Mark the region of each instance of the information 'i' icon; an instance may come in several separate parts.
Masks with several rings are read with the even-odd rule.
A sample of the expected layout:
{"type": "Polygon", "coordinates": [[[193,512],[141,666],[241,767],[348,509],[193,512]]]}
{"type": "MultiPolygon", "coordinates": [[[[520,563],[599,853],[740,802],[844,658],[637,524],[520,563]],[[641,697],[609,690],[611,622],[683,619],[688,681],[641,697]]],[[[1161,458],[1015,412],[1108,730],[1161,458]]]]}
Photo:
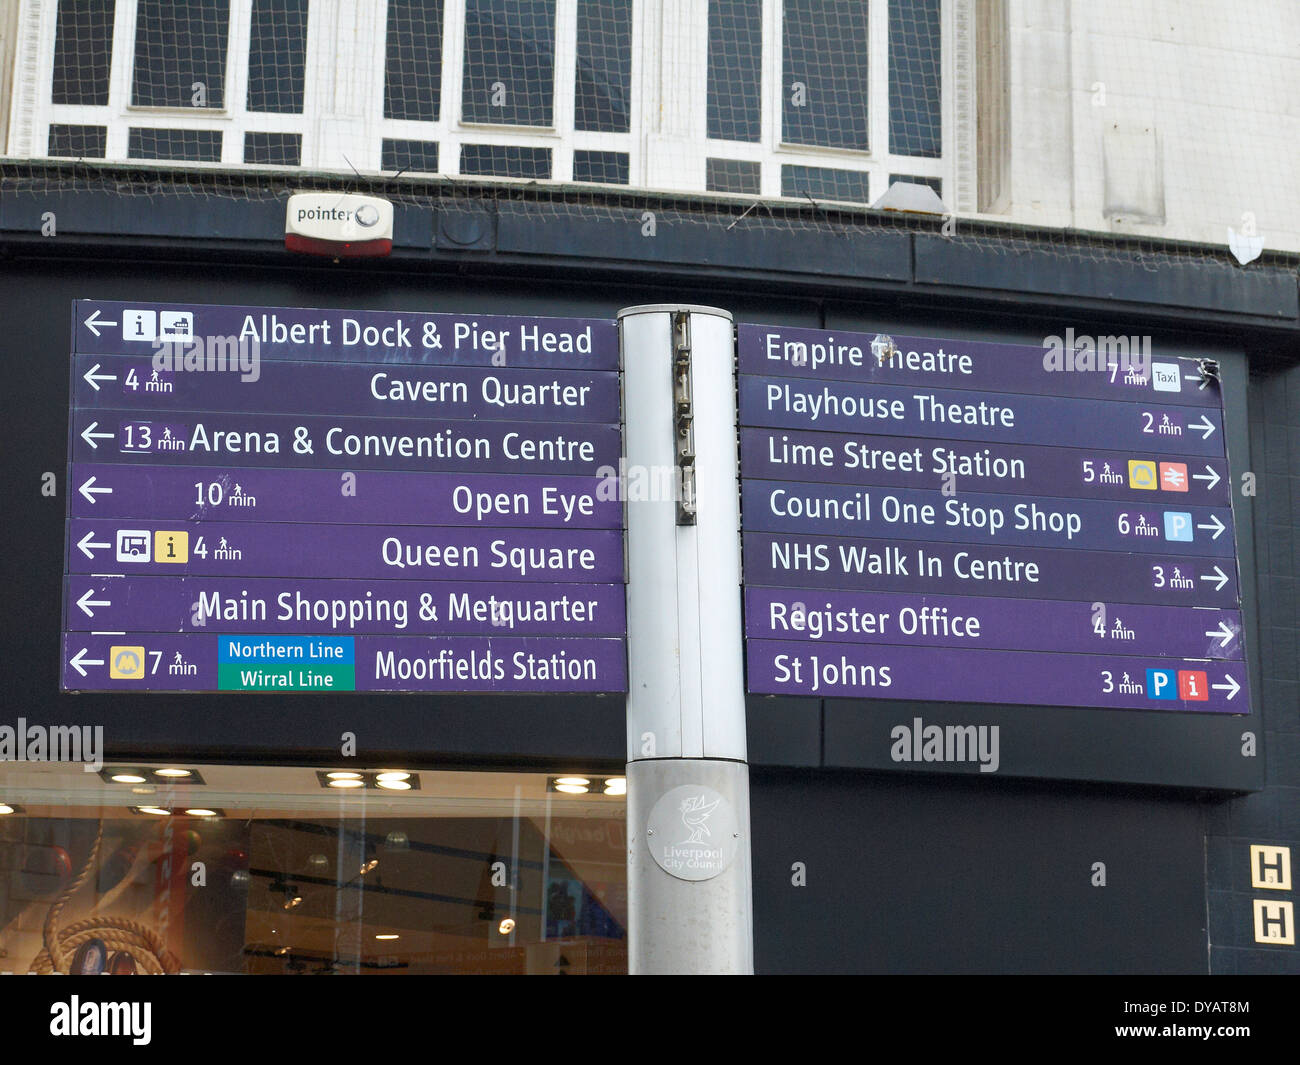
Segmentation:
{"type": "Polygon", "coordinates": [[[188,559],[188,531],[166,531],[160,530],[155,532],[154,559],[156,563],[186,563],[188,559]]]}

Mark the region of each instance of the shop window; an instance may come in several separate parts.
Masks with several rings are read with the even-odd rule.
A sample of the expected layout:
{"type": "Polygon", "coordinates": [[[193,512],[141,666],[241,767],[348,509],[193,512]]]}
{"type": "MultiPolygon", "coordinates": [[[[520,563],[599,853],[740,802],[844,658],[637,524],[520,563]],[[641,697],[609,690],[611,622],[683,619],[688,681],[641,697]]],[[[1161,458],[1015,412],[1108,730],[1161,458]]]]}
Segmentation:
{"type": "Polygon", "coordinates": [[[106,151],[107,128],[103,126],[52,124],[49,131],[48,154],[53,157],[84,158],[104,158],[106,151]]]}
{"type": "Polygon", "coordinates": [[[815,200],[835,200],[866,203],[870,201],[868,175],[864,172],[822,167],[788,165],[782,167],[782,195],[788,197],[811,198],[815,200]]]}
{"type": "Polygon", "coordinates": [[[473,176],[523,178],[541,180],[549,179],[551,175],[551,152],[549,148],[497,145],[466,144],[462,146],[460,171],[462,175],[473,176]]]}
{"type": "Polygon", "coordinates": [[[389,0],[386,25],[384,118],[434,122],[439,119],[441,99],[443,12],[442,0],[389,0]]]}
{"type": "Polygon", "coordinates": [[[758,195],[761,190],[761,163],[742,160],[710,158],[706,159],[706,191],[723,193],[747,195],[758,195]]]}
{"type": "Polygon", "coordinates": [[[190,0],[182,5],[165,0],[138,0],[131,102],[132,106],[150,108],[185,108],[219,110],[224,108],[227,51],[230,13],[228,0],[190,0]]]}
{"type": "Polygon", "coordinates": [[[298,114],[303,111],[306,62],[306,43],[308,0],[256,0],[252,3],[249,51],[247,111],[298,114]]]}
{"type": "Polygon", "coordinates": [[[130,159],[218,163],[221,157],[222,131],[185,129],[141,128],[132,127],[129,131],[128,146],[128,155],[130,159]]]}
{"type": "Polygon", "coordinates": [[[437,142],[385,138],[382,143],[381,168],[386,171],[398,171],[436,173],[439,167],[439,146],[437,142]]]}
{"type": "Polygon", "coordinates": [[[761,136],[762,52],[763,0],[710,0],[708,12],[707,135],[712,139],[758,143],[761,136]]]}
{"type": "Polygon", "coordinates": [[[112,50],[112,34],[115,6],[112,0],[60,0],[57,8],[51,98],[53,104],[102,106],[108,103],[112,50]]]}
{"type": "Polygon", "coordinates": [[[632,0],[578,0],[577,12],[574,129],[584,131],[627,133],[630,129],[631,116],[630,103],[632,56],[632,0]]]}
{"type": "Polygon", "coordinates": [[[623,185],[628,184],[629,174],[629,157],[627,153],[583,150],[574,151],[573,180],[577,182],[623,185]]]}
{"type": "Polygon", "coordinates": [[[465,14],[462,116],[464,122],[550,128],[554,121],[554,85],[556,0],[466,0],[465,14]]]}
{"type": "Polygon", "coordinates": [[[251,131],[245,134],[244,145],[244,163],[287,166],[299,166],[301,162],[302,136],[298,134],[263,132],[251,131]]]}
{"type": "Polygon", "coordinates": [[[98,974],[618,974],[627,972],[626,799],[607,785],[583,794],[560,794],[543,773],[410,771],[401,774],[413,786],[403,792],[365,787],[343,792],[315,784],[325,773],[306,767],[204,765],[189,778],[157,777],[158,766],[107,767],[97,776],[69,762],[57,768],[12,765],[0,797],[0,948],[8,971],[98,974]],[[154,779],[147,800],[132,792],[128,779],[154,779]]]}

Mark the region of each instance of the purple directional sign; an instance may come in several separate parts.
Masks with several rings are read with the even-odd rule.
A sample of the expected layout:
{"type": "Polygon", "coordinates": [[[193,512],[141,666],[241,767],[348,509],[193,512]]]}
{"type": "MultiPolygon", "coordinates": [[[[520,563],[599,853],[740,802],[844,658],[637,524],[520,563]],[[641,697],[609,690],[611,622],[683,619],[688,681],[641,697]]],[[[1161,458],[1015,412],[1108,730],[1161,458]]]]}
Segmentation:
{"type": "Polygon", "coordinates": [[[241,631],[219,635],[136,633],[103,635],[69,632],[63,636],[63,688],[72,691],[170,691],[174,692],[255,691],[308,695],[340,691],[440,692],[621,692],[626,690],[626,655],[621,639],[496,636],[269,636],[241,631]]]}
{"type": "Polygon", "coordinates": [[[1242,713],[1246,697],[1244,664],[1160,657],[1133,657],[884,645],[836,644],[816,645],[751,639],[748,644],[749,688],[754,693],[890,699],[1242,713]]]}
{"type": "Polygon", "coordinates": [[[270,691],[618,692],[626,690],[623,513],[611,481],[622,451],[617,331],[613,321],[427,313],[78,301],[74,304],[63,685],[69,690],[270,691]]]}
{"type": "Polygon", "coordinates": [[[255,372],[189,372],[154,368],[152,359],[79,355],[72,360],[75,403],[81,409],[120,408],[156,411],[253,412],[277,414],[332,414],[395,418],[577,422],[608,422],[610,413],[618,411],[618,373],[505,367],[491,368],[434,365],[397,367],[391,364],[341,364],[265,360],[255,372]]]}
{"type": "Polygon", "coordinates": [[[741,429],[742,464],[747,476],[769,480],[792,480],[974,492],[994,492],[1036,496],[1135,500],[1144,503],[1228,506],[1231,489],[1224,458],[1173,459],[1156,453],[1102,451],[1095,449],[1000,444],[993,442],[921,442],[914,438],[762,428],[741,429]]]}
{"type": "Polygon", "coordinates": [[[452,470],[510,473],[582,475],[617,466],[621,446],[619,425],[355,418],[347,417],[93,410],[73,412],[71,450],[73,462],[105,461],[173,465],[209,465],[227,463],[257,467],[439,471],[452,470]]]}
{"type": "Polygon", "coordinates": [[[338,471],[225,467],[141,467],[104,463],[74,463],[71,468],[72,495],[69,511],[71,517],[127,519],[147,513],[159,520],[200,520],[278,522],[369,523],[501,527],[621,529],[622,505],[608,480],[598,477],[532,476],[509,474],[457,474],[360,471],[341,475],[338,471]]]}
{"type": "Polygon", "coordinates": [[[65,614],[69,631],[158,631],[206,633],[235,627],[244,632],[311,634],[470,635],[547,635],[560,631],[573,636],[620,636],[626,631],[625,598],[623,584],[509,584],[445,581],[130,576],[75,574],[66,580],[65,614]]]}
{"type": "MultiPolygon", "coordinates": [[[[821,536],[746,532],[743,537],[746,585],[827,589],[855,589],[1024,598],[1238,608],[1236,566],[1224,559],[950,543],[837,538],[821,536]]],[[[1189,627],[1200,623],[1189,615],[1189,627]]]]}
{"type": "Polygon", "coordinates": [[[964,389],[1012,394],[1046,395],[1145,402],[1157,398],[1163,403],[1218,408],[1217,388],[1201,388],[1203,378],[1198,360],[1156,355],[1145,337],[1077,337],[1072,330],[1045,340],[1043,347],[897,335],[891,335],[893,353],[873,344],[878,335],[784,327],[741,324],[738,328],[740,372],[745,375],[794,377],[964,389]]]}
{"type": "Polygon", "coordinates": [[[738,406],[742,425],[860,433],[876,432],[938,440],[989,441],[1060,446],[1126,449],[1209,457],[1223,457],[1221,409],[1191,408],[1165,402],[1158,395],[1143,403],[965,392],[949,388],[901,388],[891,385],[863,385],[852,382],[741,376],[738,406]]]}
{"type": "Polygon", "coordinates": [[[739,327],[739,393],[749,691],[762,694],[1248,712],[1230,478],[1224,449],[1222,398],[1213,363],[1150,354],[1136,338],[1046,337],[1043,348],[901,336],[892,337],[763,326],[739,327]]]}
{"type": "Polygon", "coordinates": [[[618,370],[618,331],[614,321],[604,320],[366,310],[352,310],[79,300],[74,302],[74,351],[85,354],[157,356],[160,366],[181,366],[183,372],[230,373],[229,364],[266,360],[391,363],[399,366],[456,365],[487,367],[550,367],[574,370],[618,370]]]}
{"type": "Polygon", "coordinates": [[[142,520],[126,522],[102,519],[73,519],[68,522],[69,573],[129,573],[147,575],[286,576],[320,578],[336,577],[342,569],[353,578],[617,583],[623,579],[620,531],[612,530],[518,529],[468,529],[456,527],[197,522],[160,524],[142,520]]]}
{"type": "Polygon", "coordinates": [[[751,587],[746,589],[745,600],[751,638],[817,643],[897,644],[1033,651],[1066,651],[1079,654],[1170,655],[1175,657],[1238,660],[1242,659],[1240,611],[1200,609],[1200,632],[1188,624],[1184,610],[1174,607],[998,598],[751,587]]]}
{"type": "Polygon", "coordinates": [[[865,536],[1051,547],[1233,557],[1230,508],[1153,506],[1051,497],[1042,500],[975,493],[945,496],[941,493],[900,489],[878,489],[865,486],[746,480],[742,493],[747,528],[756,531],[812,532],[841,537],[865,536]]]}

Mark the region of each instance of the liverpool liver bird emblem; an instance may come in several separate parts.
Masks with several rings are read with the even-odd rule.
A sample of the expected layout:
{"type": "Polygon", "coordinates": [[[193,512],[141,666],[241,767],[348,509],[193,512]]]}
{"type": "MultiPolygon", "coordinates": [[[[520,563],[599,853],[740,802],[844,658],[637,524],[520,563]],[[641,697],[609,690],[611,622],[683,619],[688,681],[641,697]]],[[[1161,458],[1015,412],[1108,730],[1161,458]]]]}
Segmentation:
{"type": "Polygon", "coordinates": [[[710,803],[705,800],[704,795],[683,800],[681,804],[681,815],[683,823],[690,831],[690,836],[679,845],[704,843],[704,838],[711,835],[706,823],[721,800],[717,799],[710,803]]]}

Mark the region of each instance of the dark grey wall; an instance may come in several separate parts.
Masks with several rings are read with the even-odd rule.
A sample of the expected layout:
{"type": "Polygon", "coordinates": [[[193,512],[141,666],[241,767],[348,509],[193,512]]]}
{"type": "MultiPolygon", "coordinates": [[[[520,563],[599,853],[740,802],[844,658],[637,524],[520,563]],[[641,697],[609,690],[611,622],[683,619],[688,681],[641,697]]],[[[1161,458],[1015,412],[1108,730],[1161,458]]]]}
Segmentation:
{"type": "MultiPolygon", "coordinates": [[[[1044,271],[1052,258],[995,256],[981,268],[968,245],[949,249],[938,238],[890,233],[873,246],[888,250],[887,263],[836,235],[809,233],[806,247],[838,249],[839,260],[807,254],[825,273],[785,284],[800,257],[800,235],[789,231],[770,245],[747,234],[738,250],[665,244],[650,259],[552,213],[530,231],[526,211],[516,204],[503,222],[491,216],[463,276],[446,264],[439,221],[413,216],[409,254],[421,262],[336,267],[287,259],[276,247],[274,204],[260,203],[244,224],[226,203],[218,222],[241,244],[220,248],[192,228],[185,204],[150,204],[150,240],[98,237],[41,244],[12,205],[0,201],[0,298],[5,458],[0,474],[8,509],[0,542],[6,596],[0,603],[6,718],[104,724],[109,749],[123,755],[186,751],[210,758],[312,761],[336,751],[340,731],[357,731],[365,754],[421,752],[425,764],[617,766],[623,756],[623,714],[620,700],[442,699],[395,696],[71,696],[57,694],[66,451],[68,306],[73,297],[539,313],[609,315],[622,306],[673,299],[726,306],[749,322],[931,322],[917,333],[1019,337],[1102,321],[1105,333],[1162,330],[1185,345],[1211,342],[1201,329],[1213,320],[1215,345],[1238,351],[1251,372],[1249,463],[1262,474],[1252,507],[1256,522],[1259,682],[1265,788],[1238,798],[1045,781],[899,775],[830,768],[822,704],[792,700],[751,700],[757,961],[761,971],[1300,971],[1296,947],[1257,947],[1250,924],[1253,898],[1297,900],[1296,893],[1251,889],[1249,845],[1284,842],[1300,866],[1300,726],[1296,581],[1300,574],[1300,349],[1296,345],[1294,276],[1275,270],[1253,289],[1245,272],[1226,281],[1187,267],[1182,276],[1140,269],[1044,271]],[[44,471],[59,474],[59,496],[39,495],[44,471]],[[806,863],[807,887],[791,885],[791,865],[806,863]],[[1093,862],[1106,862],[1106,887],[1093,886],[1093,862]],[[1196,293],[1218,293],[1202,310],[1196,293]]],[[[102,233],[101,215],[85,210],[87,232],[102,233]]]]}

